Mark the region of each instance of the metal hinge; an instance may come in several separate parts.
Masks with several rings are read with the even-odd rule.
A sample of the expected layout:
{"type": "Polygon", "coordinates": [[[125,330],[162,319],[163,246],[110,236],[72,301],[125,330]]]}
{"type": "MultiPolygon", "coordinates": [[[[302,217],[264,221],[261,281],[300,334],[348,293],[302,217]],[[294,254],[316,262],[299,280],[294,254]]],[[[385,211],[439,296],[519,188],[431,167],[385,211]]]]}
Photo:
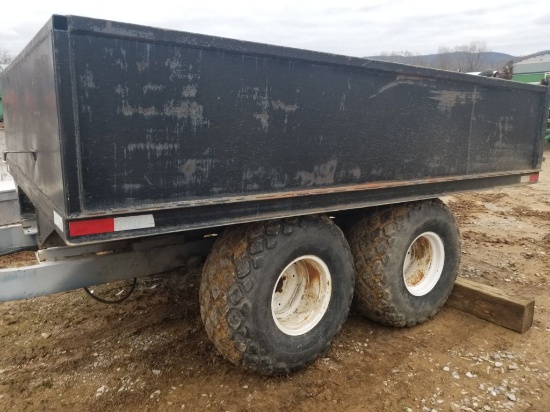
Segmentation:
{"type": "Polygon", "coordinates": [[[38,232],[37,224],[37,220],[35,219],[21,219],[21,223],[23,231],[25,235],[36,235],[38,232]]]}
{"type": "Polygon", "coordinates": [[[3,160],[6,161],[7,159],[7,155],[11,153],[27,153],[31,154],[32,157],[35,162],[37,158],[37,152],[32,150],[23,150],[21,151],[4,151],[3,154],[3,160]]]}

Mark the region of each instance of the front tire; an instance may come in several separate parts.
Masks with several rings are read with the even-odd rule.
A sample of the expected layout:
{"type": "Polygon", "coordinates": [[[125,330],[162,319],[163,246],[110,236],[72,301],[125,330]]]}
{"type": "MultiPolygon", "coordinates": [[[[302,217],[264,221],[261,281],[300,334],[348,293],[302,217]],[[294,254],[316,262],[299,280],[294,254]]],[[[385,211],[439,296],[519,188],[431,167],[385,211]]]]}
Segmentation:
{"type": "Polygon", "coordinates": [[[303,367],[312,362],[327,349],[332,339],[340,329],[348,313],[353,294],[354,274],[352,258],[347,241],[338,227],[326,217],[306,217],[248,224],[227,230],[216,242],[213,249],[204,266],[200,290],[201,314],[207,333],[220,353],[234,364],[268,375],[285,374],[303,367]]]}
{"type": "Polygon", "coordinates": [[[356,272],[355,300],[360,311],[371,320],[387,325],[399,327],[410,326],[423,322],[437,313],[446,301],[452,290],[457,276],[460,258],[460,238],[457,225],[449,209],[438,198],[432,200],[382,207],[357,222],[348,233],[348,238],[355,262],[356,272]]]}

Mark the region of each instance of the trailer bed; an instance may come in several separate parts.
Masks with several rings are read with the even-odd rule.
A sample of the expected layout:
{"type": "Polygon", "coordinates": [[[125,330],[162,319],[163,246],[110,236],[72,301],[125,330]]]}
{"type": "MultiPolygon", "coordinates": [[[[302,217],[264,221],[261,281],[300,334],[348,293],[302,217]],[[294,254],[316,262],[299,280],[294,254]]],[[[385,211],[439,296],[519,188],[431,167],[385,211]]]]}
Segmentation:
{"type": "Polygon", "coordinates": [[[72,16],[54,16],[3,74],[7,160],[15,181],[37,209],[41,242],[55,230],[68,245],[213,227],[258,220],[356,208],[433,197],[459,191],[483,189],[535,180],[541,165],[543,134],[548,104],[547,88],[457,73],[314,52],[72,16]]]}

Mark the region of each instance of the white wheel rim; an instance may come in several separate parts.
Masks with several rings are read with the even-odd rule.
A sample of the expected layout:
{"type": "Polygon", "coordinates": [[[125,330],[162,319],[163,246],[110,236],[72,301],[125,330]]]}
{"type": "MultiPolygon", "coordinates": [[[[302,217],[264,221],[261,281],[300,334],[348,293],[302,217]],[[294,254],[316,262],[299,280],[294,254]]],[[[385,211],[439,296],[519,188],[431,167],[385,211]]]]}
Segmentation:
{"type": "Polygon", "coordinates": [[[292,261],[280,274],[273,289],[271,307],[273,319],[278,328],[287,335],[298,336],[306,333],[315,327],[323,317],[329,305],[332,291],[332,283],[330,271],[324,261],[313,255],[304,255],[292,261]]]}
{"type": "Polygon", "coordinates": [[[420,235],[413,241],[409,247],[404,261],[403,270],[403,278],[407,289],[413,296],[423,296],[429,293],[435,287],[439,280],[443,270],[445,259],[445,252],[443,242],[440,236],[433,232],[425,232],[420,235]]]}

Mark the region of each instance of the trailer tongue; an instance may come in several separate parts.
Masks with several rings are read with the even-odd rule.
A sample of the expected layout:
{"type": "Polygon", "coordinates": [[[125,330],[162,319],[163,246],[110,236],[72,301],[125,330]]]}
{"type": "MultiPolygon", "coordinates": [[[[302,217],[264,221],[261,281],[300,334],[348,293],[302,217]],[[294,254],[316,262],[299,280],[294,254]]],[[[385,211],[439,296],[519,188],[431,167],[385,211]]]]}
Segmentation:
{"type": "Polygon", "coordinates": [[[193,244],[210,247],[209,238],[217,237],[204,267],[201,289],[201,312],[207,331],[220,352],[232,362],[266,374],[285,374],[312,361],[327,347],[347,316],[354,289],[361,311],[371,319],[395,326],[411,326],[433,316],[447,299],[456,277],[460,255],[458,230],[451,214],[437,198],[443,194],[536,182],[541,164],[544,126],[548,108],[547,88],[462,74],[72,16],[54,16],[0,77],[3,86],[7,150],[3,153],[17,185],[22,219],[37,224],[41,263],[35,267],[0,271],[0,283],[10,287],[0,298],[7,300],[39,295],[101,282],[149,274],[178,266],[193,244]],[[48,273],[46,256],[56,256],[56,275],[48,273]],[[72,272],[81,259],[88,274],[72,272]],[[150,243],[156,252],[142,251],[150,243]]]}

